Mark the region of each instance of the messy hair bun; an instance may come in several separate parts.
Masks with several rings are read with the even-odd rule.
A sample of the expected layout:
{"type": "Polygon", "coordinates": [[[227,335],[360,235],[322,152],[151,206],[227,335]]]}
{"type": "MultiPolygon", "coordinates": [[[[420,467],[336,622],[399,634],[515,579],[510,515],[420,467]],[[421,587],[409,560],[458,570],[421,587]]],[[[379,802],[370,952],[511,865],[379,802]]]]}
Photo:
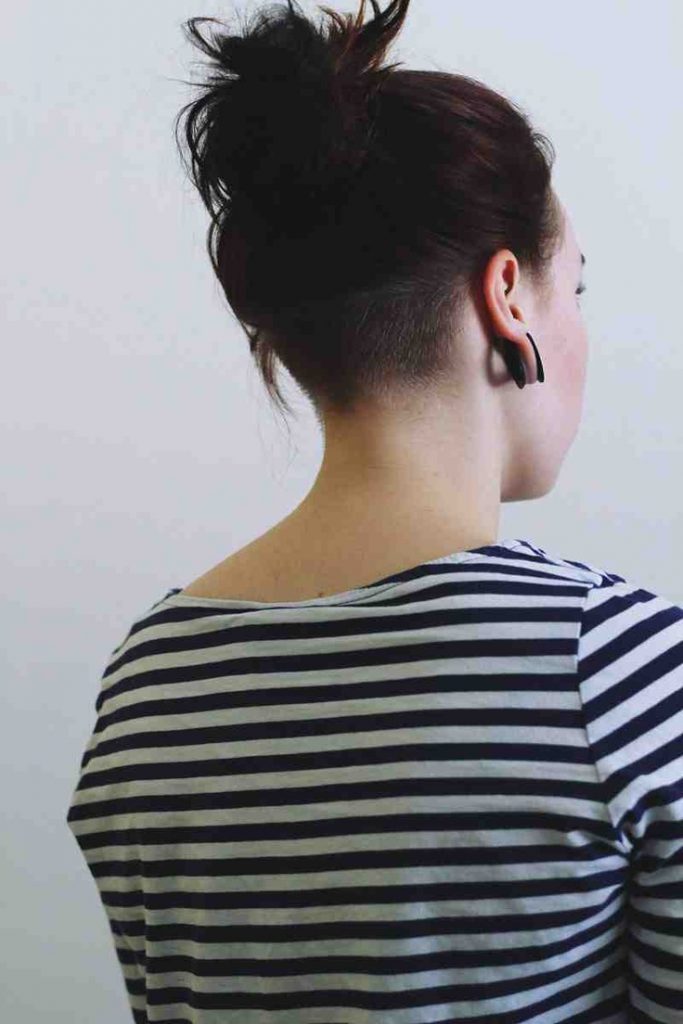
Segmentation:
{"type": "Polygon", "coordinates": [[[216,19],[194,18],[187,24],[200,47],[219,61],[222,82],[214,79],[212,91],[195,105],[187,126],[193,129],[200,113],[206,118],[206,131],[200,171],[204,188],[219,183],[228,197],[247,201],[267,224],[281,229],[286,223],[301,226],[303,217],[316,224],[320,204],[337,199],[367,155],[372,127],[367,111],[373,94],[386,72],[373,70],[382,56],[376,47],[377,30],[352,47],[340,16],[329,11],[335,26],[327,40],[306,19],[295,13],[289,0],[287,14],[272,6],[259,14],[244,36],[228,35],[208,44],[197,31],[197,23],[216,19]]]}
{"type": "Polygon", "coordinates": [[[226,30],[205,39],[198,24],[215,18],[192,18],[182,26],[190,40],[212,59],[212,75],[200,85],[201,95],[181,110],[176,121],[176,140],[181,119],[190,156],[189,174],[212,218],[206,245],[217,277],[244,331],[269,394],[281,408],[291,411],[276,381],[275,359],[285,367],[310,399],[319,417],[327,410],[346,414],[363,401],[434,384],[453,373],[453,345],[467,292],[496,250],[508,246],[539,288],[547,289],[550,260],[561,239],[561,216],[549,183],[554,154],[551,142],[534,131],[522,111],[480,82],[456,74],[403,70],[396,64],[381,66],[387,50],[403,25],[410,0],[392,0],[383,12],[373,0],[374,19],[364,25],[365,0],[355,18],[322,8],[331,21],[316,27],[301,12],[295,0],[260,10],[238,35],[226,30]]]}

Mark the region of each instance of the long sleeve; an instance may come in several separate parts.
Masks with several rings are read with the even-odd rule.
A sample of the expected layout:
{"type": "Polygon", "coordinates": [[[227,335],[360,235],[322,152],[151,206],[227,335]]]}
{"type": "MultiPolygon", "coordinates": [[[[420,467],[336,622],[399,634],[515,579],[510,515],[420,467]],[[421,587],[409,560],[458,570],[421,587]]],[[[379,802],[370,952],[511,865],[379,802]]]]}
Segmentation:
{"type": "Polygon", "coordinates": [[[628,921],[628,984],[631,1018],[634,1024],[679,1024],[683,1018],[683,609],[666,599],[617,577],[589,590],[583,613],[578,662],[579,678],[586,728],[614,826],[621,832],[630,850],[631,864],[628,921]]]}

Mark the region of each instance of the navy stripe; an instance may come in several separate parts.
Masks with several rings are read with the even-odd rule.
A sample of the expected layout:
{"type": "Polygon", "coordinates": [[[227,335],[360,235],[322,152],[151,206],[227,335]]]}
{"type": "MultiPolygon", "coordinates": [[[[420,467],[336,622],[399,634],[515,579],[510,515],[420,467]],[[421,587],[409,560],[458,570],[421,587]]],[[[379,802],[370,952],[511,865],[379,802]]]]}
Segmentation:
{"type": "Polygon", "coordinates": [[[517,538],[433,560],[336,596],[280,604],[191,598],[173,588],[135,619],[105,665],[95,703],[96,714],[66,819],[103,901],[134,1024],[428,1024],[630,1024],[677,1020],[683,1010],[683,609],[614,573],[558,557],[517,538]]]}

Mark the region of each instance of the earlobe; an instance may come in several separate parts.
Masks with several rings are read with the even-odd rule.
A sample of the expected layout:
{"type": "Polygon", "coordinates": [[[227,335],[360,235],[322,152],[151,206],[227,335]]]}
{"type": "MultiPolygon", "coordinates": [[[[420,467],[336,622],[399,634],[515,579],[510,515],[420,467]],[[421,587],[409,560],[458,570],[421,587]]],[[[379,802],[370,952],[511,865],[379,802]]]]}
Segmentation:
{"type": "MultiPolygon", "coordinates": [[[[503,337],[495,338],[500,344],[500,350],[510,373],[519,388],[523,389],[528,384],[526,369],[517,345],[508,339],[503,337]]],[[[531,333],[525,332],[532,345],[536,360],[537,376],[537,382],[542,383],[545,379],[544,369],[540,355],[531,333]]]]}
{"type": "Polygon", "coordinates": [[[526,372],[516,344],[505,337],[500,336],[496,336],[496,341],[510,374],[520,389],[524,388],[526,381],[526,372]]]}

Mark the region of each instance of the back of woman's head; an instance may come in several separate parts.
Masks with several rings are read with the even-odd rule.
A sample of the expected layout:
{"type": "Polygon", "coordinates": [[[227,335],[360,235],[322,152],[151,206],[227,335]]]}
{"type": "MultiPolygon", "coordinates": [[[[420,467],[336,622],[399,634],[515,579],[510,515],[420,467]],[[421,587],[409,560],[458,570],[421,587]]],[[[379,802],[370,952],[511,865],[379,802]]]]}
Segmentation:
{"type": "Polygon", "coordinates": [[[392,0],[384,12],[371,0],[375,16],[364,25],[365,0],[355,18],[323,8],[331,22],[316,27],[301,12],[294,0],[259,11],[238,35],[213,18],[192,18],[182,26],[190,39],[211,58],[211,77],[200,85],[201,95],[181,109],[175,129],[184,117],[184,136],[190,155],[189,173],[212,217],[207,243],[212,265],[229,303],[244,330],[269,395],[280,408],[292,412],[277,383],[277,361],[285,367],[311,401],[320,420],[325,411],[346,415],[366,402],[424,390],[450,380],[466,302],[493,253],[509,247],[543,300],[551,292],[550,263],[562,239],[562,213],[550,183],[555,151],[516,105],[476,80],[456,74],[381,66],[385,53],[403,25],[410,0],[392,0]],[[197,27],[205,20],[222,26],[207,40],[197,27]]]}

